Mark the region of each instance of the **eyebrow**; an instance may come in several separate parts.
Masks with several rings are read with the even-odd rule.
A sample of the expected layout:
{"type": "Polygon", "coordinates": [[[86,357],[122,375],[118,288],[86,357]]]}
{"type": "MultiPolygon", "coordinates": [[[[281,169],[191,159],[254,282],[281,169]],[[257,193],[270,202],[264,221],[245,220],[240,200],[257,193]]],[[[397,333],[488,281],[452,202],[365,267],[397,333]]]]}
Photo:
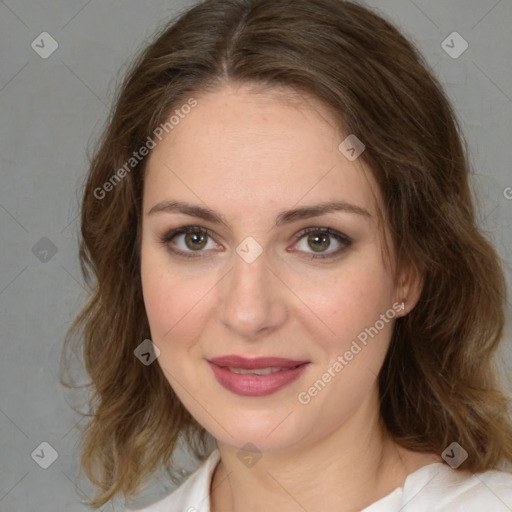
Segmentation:
{"type": "MultiPolygon", "coordinates": [[[[343,201],[332,201],[314,205],[306,206],[283,211],[278,214],[275,222],[275,226],[279,226],[293,222],[298,220],[311,218],[338,211],[360,215],[367,218],[371,218],[371,214],[365,209],[359,206],[343,201]]],[[[222,224],[229,227],[229,224],[223,216],[208,208],[179,201],[173,200],[160,202],[150,209],[147,215],[151,215],[164,212],[169,213],[180,213],[205,220],[217,224],[222,224]]]]}

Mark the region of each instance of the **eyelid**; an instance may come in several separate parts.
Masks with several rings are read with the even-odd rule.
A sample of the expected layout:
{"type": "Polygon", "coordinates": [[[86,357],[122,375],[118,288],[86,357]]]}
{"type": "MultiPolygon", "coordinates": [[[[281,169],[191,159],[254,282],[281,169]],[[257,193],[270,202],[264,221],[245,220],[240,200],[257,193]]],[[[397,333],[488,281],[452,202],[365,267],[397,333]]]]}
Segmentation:
{"type": "Polygon", "coordinates": [[[300,239],[304,237],[304,235],[311,233],[319,233],[317,232],[328,234],[342,241],[347,244],[351,244],[352,240],[346,235],[332,228],[328,227],[313,226],[311,227],[305,228],[294,235],[296,239],[300,239]]]}
{"type": "Polygon", "coordinates": [[[204,233],[211,237],[211,238],[215,239],[217,235],[212,231],[210,229],[195,225],[186,225],[169,231],[164,233],[164,234],[161,238],[161,242],[168,242],[178,235],[193,232],[199,232],[204,233]]]}

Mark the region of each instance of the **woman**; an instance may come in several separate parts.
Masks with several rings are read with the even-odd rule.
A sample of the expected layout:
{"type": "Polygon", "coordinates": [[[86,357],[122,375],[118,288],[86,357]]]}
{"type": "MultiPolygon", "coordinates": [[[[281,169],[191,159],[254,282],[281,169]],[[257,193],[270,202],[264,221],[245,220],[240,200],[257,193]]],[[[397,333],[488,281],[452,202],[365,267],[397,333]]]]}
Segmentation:
{"type": "Polygon", "coordinates": [[[173,476],[172,456],[181,438],[205,461],[176,491],[144,511],[357,511],[508,510],[512,505],[512,475],[502,470],[512,459],[512,429],[492,359],[503,332],[505,285],[496,253],[477,228],[468,181],[469,169],[456,119],[443,91],[415,49],[386,21],[361,6],[338,0],[209,0],[195,6],[170,25],[139,57],[128,75],[90,169],[83,197],[81,259],[86,280],[92,271],[96,279],[90,300],[68,334],[81,333],[86,369],[91,379],[93,416],[83,433],[82,466],[101,491],[89,504],[99,507],[118,494],[134,496],[161,465],[173,476]],[[214,451],[207,453],[207,432],[217,443],[214,451]]]}

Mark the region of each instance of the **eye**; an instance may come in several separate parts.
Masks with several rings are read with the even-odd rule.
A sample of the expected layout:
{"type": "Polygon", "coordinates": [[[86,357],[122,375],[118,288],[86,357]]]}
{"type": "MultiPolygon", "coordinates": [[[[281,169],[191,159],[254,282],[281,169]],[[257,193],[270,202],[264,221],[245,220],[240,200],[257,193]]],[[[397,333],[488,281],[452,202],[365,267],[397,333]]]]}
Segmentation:
{"type": "MultiPolygon", "coordinates": [[[[303,230],[294,237],[300,242],[289,251],[293,252],[297,251],[297,247],[303,240],[306,247],[298,248],[300,252],[308,253],[307,258],[314,259],[318,259],[333,258],[341,254],[346,248],[352,244],[352,240],[344,234],[327,227],[311,227],[303,230]],[[335,251],[325,251],[333,246],[332,238],[338,247],[335,251]],[[308,248],[313,250],[309,253],[308,248]]],[[[161,243],[166,246],[171,253],[188,258],[200,257],[204,249],[220,249],[223,247],[213,241],[215,235],[209,230],[199,226],[185,226],[173,230],[163,235],[160,239],[161,243]]]]}
{"type": "MultiPolygon", "coordinates": [[[[316,259],[333,258],[341,254],[346,248],[352,244],[352,240],[344,234],[327,227],[311,227],[302,231],[296,236],[300,243],[304,241],[303,248],[299,249],[310,254],[307,258],[316,259]],[[339,245],[337,250],[326,252],[332,245],[332,239],[335,239],[335,246],[339,245]],[[312,249],[313,253],[309,253],[308,248],[312,249]]],[[[298,244],[291,251],[295,251],[298,244]]]]}
{"type": "Polygon", "coordinates": [[[170,252],[186,257],[199,257],[200,254],[194,255],[193,252],[200,253],[204,249],[210,249],[219,247],[218,245],[208,238],[213,238],[213,234],[207,229],[197,226],[186,226],[171,231],[165,234],[161,239],[161,243],[167,246],[170,252]],[[177,250],[172,248],[171,243],[179,248],[177,250]],[[211,245],[208,247],[209,241],[211,245]]]}

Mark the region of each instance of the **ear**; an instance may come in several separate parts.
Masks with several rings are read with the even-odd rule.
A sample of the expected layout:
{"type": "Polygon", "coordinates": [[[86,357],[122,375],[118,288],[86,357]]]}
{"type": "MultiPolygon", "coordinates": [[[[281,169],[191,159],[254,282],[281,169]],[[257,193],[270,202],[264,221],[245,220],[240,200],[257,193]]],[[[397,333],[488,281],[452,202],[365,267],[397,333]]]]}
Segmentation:
{"type": "Polygon", "coordinates": [[[420,298],[424,283],[424,277],[416,266],[411,262],[404,265],[400,271],[398,277],[398,285],[395,294],[395,302],[400,304],[404,303],[404,309],[402,309],[397,313],[397,317],[402,317],[409,313],[416,305],[420,298]]]}

